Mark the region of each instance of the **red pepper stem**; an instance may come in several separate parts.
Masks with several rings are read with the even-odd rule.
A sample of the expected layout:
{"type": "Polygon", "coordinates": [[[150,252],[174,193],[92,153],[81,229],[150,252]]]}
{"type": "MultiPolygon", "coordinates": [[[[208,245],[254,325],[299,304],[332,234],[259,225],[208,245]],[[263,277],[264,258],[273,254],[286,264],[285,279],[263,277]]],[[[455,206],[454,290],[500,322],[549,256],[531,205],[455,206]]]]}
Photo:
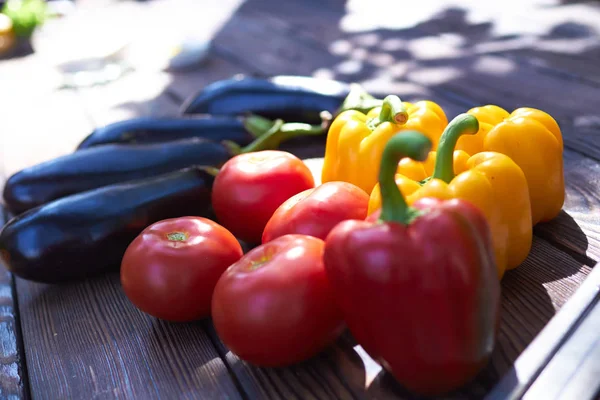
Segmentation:
{"type": "Polygon", "coordinates": [[[455,117],[447,126],[440,138],[436,155],[436,160],[432,179],[439,179],[449,184],[454,178],[453,161],[454,151],[459,138],[463,135],[467,134],[472,135],[477,133],[479,129],[479,124],[477,118],[469,114],[464,113],[455,117]]]}
{"type": "Polygon", "coordinates": [[[432,146],[432,144],[429,138],[417,131],[404,131],[393,136],[387,143],[383,151],[379,174],[379,181],[382,203],[382,208],[380,218],[383,221],[393,221],[407,225],[418,215],[418,211],[408,206],[402,194],[396,185],[395,178],[398,164],[401,159],[407,157],[417,161],[425,161],[432,146]]]}

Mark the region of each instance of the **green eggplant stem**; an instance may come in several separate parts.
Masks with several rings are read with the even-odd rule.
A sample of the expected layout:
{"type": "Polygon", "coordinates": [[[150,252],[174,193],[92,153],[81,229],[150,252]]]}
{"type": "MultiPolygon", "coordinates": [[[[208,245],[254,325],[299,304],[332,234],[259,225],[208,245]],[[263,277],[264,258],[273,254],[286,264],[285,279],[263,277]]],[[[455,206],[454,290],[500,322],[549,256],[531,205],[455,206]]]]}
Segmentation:
{"type": "Polygon", "coordinates": [[[408,206],[402,194],[396,184],[395,177],[399,161],[403,158],[408,157],[417,161],[425,161],[432,146],[431,140],[421,133],[416,131],[405,131],[395,135],[387,142],[382,155],[379,174],[379,182],[381,194],[382,208],[380,218],[381,221],[392,221],[407,225],[417,216],[419,215],[419,211],[408,206]]]}
{"type": "Polygon", "coordinates": [[[382,106],[384,100],[378,99],[371,95],[359,84],[354,83],[351,84],[349,93],[340,108],[336,111],[335,115],[348,110],[355,110],[366,114],[372,109],[376,107],[382,106]]]}
{"type": "Polygon", "coordinates": [[[274,125],[274,121],[257,115],[251,115],[243,119],[243,124],[246,130],[255,138],[257,138],[263,135],[271,129],[274,125]]]}
{"type": "Polygon", "coordinates": [[[455,117],[447,126],[441,136],[438,146],[434,170],[432,177],[434,179],[439,179],[449,184],[455,176],[453,166],[453,156],[456,145],[461,136],[467,134],[472,135],[477,133],[479,129],[479,124],[477,118],[469,114],[464,113],[455,117]]]}
{"type": "Polygon", "coordinates": [[[245,147],[240,146],[234,142],[230,141],[223,141],[222,144],[228,147],[231,153],[235,155],[265,150],[272,150],[276,149],[284,142],[297,137],[312,136],[316,136],[325,134],[327,130],[325,122],[320,125],[312,125],[304,123],[285,122],[280,119],[273,121],[260,117],[252,116],[253,120],[247,119],[246,124],[252,125],[256,139],[245,147]]]}

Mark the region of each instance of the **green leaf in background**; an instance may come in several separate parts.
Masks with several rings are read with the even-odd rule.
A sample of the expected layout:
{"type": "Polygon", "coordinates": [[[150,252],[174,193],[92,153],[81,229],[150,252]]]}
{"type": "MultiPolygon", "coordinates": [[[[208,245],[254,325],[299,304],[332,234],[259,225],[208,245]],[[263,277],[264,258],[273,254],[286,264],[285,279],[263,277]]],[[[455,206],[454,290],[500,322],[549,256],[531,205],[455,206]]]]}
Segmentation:
{"type": "Polygon", "coordinates": [[[6,14],[12,21],[15,35],[19,37],[30,37],[36,27],[40,25],[44,22],[46,14],[46,4],[44,0],[8,0],[2,9],[2,13],[6,14]]]}

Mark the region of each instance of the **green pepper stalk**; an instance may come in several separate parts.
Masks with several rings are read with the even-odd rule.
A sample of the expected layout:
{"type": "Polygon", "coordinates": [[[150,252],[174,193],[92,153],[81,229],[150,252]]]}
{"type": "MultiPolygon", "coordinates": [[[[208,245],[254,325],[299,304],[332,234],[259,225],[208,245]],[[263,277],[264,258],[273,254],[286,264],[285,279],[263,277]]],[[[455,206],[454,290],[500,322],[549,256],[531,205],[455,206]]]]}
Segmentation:
{"type": "Polygon", "coordinates": [[[405,131],[394,136],[387,142],[382,155],[379,174],[379,180],[382,203],[380,221],[392,221],[407,225],[421,213],[418,210],[408,206],[402,194],[396,184],[395,179],[398,164],[401,159],[407,157],[417,161],[425,161],[432,146],[432,144],[429,138],[417,131],[405,131]]]}
{"type": "Polygon", "coordinates": [[[455,176],[453,165],[454,151],[457,143],[460,137],[465,134],[472,135],[477,133],[479,129],[479,123],[476,117],[469,114],[463,113],[454,118],[447,126],[440,138],[436,155],[436,159],[434,169],[432,176],[433,179],[439,179],[449,184],[455,176]]]}

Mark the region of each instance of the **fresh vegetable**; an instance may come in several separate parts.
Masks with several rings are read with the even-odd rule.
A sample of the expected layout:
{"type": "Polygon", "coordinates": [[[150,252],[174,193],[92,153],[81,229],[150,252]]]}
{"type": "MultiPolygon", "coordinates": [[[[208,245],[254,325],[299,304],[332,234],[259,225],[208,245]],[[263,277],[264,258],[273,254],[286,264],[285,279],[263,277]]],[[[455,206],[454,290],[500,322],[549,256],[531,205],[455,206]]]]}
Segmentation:
{"type": "Polygon", "coordinates": [[[230,232],[215,222],[202,217],[187,216],[159,221],[144,229],[129,245],[122,259],[120,275],[123,289],[130,301],[142,311],[158,318],[174,321],[190,321],[208,317],[211,309],[211,300],[214,288],[222,273],[232,264],[238,261],[243,255],[241,245],[230,232]]]}
{"type": "Polygon", "coordinates": [[[497,279],[489,227],[482,213],[470,203],[459,199],[445,201],[429,198],[420,200],[409,207],[393,181],[399,158],[407,156],[423,162],[432,143],[426,136],[414,131],[407,131],[392,137],[387,144],[382,158],[379,179],[383,195],[382,209],[365,221],[351,220],[338,224],[327,237],[324,254],[326,272],[350,332],[367,353],[377,360],[405,387],[420,395],[440,395],[458,388],[470,381],[487,362],[492,352],[499,323],[500,303],[500,285],[497,279]]]}
{"type": "Polygon", "coordinates": [[[563,164],[563,140],[560,128],[556,121],[548,114],[540,110],[532,108],[519,108],[510,113],[500,107],[491,105],[470,109],[467,113],[478,118],[480,124],[480,128],[477,134],[459,139],[457,149],[463,150],[472,155],[484,151],[493,151],[507,155],[521,168],[525,175],[528,185],[533,225],[551,220],[557,216],[561,210],[564,203],[565,195],[563,164]]]}
{"type": "MultiPolygon", "coordinates": [[[[424,181],[432,176],[435,166],[437,155],[437,151],[430,151],[426,160],[422,162],[408,158],[404,158],[398,163],[397,173],[418,182],[424,181]]],[[[467,170],[467,163],[470,156],[465,152],[461,150],[455,150],[453,153],[453,166],[455,174],[458,174],[467,170]]]]}
{"type": "Polygon", "coordinates": [[[13,28],[13,24],[11,19],[7,15],[0,13],[0,56],[3,56],[13,49],[16,43],[16,36],[13,28]]]}
{"type": "Polygon", "coordinates": [[[237,76],[230,79],[214,82],[187,99],[182,108],[182,114],[239,115],[244,115],[250,113],[273,119],[279,119],[316,124],[321,122],[323,110],[334,115],[342,109],[356,109],[367,110],[382,103],[369,95],[359,85],[352,85],[332,80],[321,79],[304,76],[285,76],[281,75],[266,79],[241,76],[237,76]]]}
{"type": "Polygon", "coordinates": [[[194,167],[150,178],[112,185],[63,198],[30,210],[11,219],[0,232],[0,256],[9,271],[22,278],[39,282],[56,283],[83,279],[119,269],[122,257],[131,241],[151,224],[164,219],[191,215],[200,216],[209,216],[211,187],[214,180],[213,175],[199,168],[194,167]]]}
{"type": "Polygon", "coordinates": [[[281,142],[297,136],[310,135],[321,135],[324,131],[323,127],[292,123],[285,124],[281,121],[276,121],[269,130],[243,149],[232,142],[218,142],[197,138],[183,139],[165,143],[141,144],[117,144],[100,146],[82,150],[30,167],[18,172],[9,178],[4,189],[4,200],[12,211],[18,213],[68,195],[130,180],[154,176],[194,165],[211,166],[218,167],[235,155],[270,148],[276,148],[281,142]]]}
{"type": "Polygon", "coordinates": [[[195,165],[220,165],[233,156],[231,149],[223,144],[202,139],[193,138],[161,144],[135,145],[108,145],[91,148],[62,156],[22,170],[11,176],[6,183],[4,190],[4,198],[7,205],[13,212],[19,213],[63,197],[117,183],[154,176],[195,165]]]}
{"type": "Polygon", "coordinates": [[[243,146],[248,144],[272,127],[273,122],[257,116],[253,116],[246,118],[209,116],[211,117],[182,117],[172,118],[142,117],[116,122],[96,129],[81,142],[77,149],[82,149],[100,145],[111,144],[157,143],[195,137],[218,141],[231,141],[243,146]]]}
{"type": "Polygon", "coordinates": [[[355,184],[369,194],[377,182],[377,173],[383,149],[387,141],[395,134],[401,131],[417,129],[421,131],[430,138],[435,145],[448,122],[442,108],[430,101],[421,101],[414,104],[403,102],[396,96],[387,96],[382,106],[371,110],[366,115],[356,110],[343,111],[332,123],[328,133],[326,145],[322,175],[322,182],[337,181],[344,181],[355,184]]]}
{"type": "Polygon", "coordinates": [[[11,19],[14,33],[17,37],[28,38],[32,35],[34,31],[39,25],[43,24],[46,18],[46,14],[47,6],[45,0],[7,0],[0,11],[11,19]]]}
{"type": "MultiPolygon", "coordinates": [[[[491,229],[498,271],[498,277],[502,278],[506,269],[513,269],[522,263],[530,251],[532,242],[531,213],[527,182],[523,172],[514,161],[504,154],[493,152],[484,152],[478,153],[468,159],[465,171],[455,176],[453,169],[453,151],[459,137],[466,134],[475,134],[479,129],[478,121],[473,115],[461,114],[452,120],[442,135],[436,156],[434,174],[424,183],[411,180],[401,175],[397,175],[396,180],[398,186],[410,205],[420,198],[431,197],[442,199],[456,198],[466,200],[477,206],[484,214],[491,229]]],[[[369,208],[372,212],[379,207],[381,195],[378,184],[371,193],[369,208]]]]}
{"type": "Polygon", "coordinates": [[[331,229],[340,222],[347,219],[365,219],[367,215],[367,210],[369,199],[369,195],[361,189],[354,185],[346,182],[328,182],[314,188],[303,191],[286,200],[273,214],[266,225],[262,235],[262,244],[286,234],[302,234],[316,237],[324,240],[331,229]]]}
{"type": "Polygon", "coordinates": [[[336,305],[323,265],[324,242],[318,238],[302,235],[286,235],[253,249],[225,271],[217,283],[212,300],[212,318],[216,332],[226,346],[243,360],[259,366],[285,366],[306,360],[320,352],[340,335],[344,326],[339,309],[336,305]]]}
{"type": "Polygon", "coordinates": [[[243,154],[234,157],[227,161],[220,170],[215,180],[212,195],[212,206],[218,221],[240,239],[251,244],[259,244],[266,224],[278,207],[291,197],[303,191],[314,187],[315,183],[310,169],[296,156],[288,152],[275,150],[267,150],[258,152],[243,154]]]}

